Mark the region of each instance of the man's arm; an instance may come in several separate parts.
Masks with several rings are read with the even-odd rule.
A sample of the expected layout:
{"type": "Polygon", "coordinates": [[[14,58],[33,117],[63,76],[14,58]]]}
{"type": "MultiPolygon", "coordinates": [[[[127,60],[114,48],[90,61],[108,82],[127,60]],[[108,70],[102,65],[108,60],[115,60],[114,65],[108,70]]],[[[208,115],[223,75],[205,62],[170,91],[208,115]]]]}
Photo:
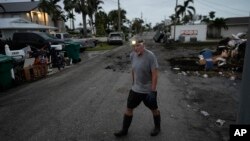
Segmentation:
{"type": "Polygon", "coordinates": [[[152,74],[152,84],[151,89],[152,91],[156,91],[157,82],[158,78],[158,71],[156,67],[155,69],[153,69],[151,70],[152,74]]]}

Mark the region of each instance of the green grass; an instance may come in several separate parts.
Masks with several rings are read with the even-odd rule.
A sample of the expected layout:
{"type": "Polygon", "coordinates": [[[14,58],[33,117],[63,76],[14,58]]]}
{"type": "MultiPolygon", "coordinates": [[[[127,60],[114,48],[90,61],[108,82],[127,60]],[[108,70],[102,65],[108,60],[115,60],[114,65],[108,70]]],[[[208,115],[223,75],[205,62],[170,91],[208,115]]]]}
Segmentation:
{"type": "Polygon", "coordinates": [[[106,44],[108,43],[99,43],[96,47],[92,48],[87,48],[86,51],[96,51],[109,50],[116,48],[118,46],[110,45],[106,44]]]}

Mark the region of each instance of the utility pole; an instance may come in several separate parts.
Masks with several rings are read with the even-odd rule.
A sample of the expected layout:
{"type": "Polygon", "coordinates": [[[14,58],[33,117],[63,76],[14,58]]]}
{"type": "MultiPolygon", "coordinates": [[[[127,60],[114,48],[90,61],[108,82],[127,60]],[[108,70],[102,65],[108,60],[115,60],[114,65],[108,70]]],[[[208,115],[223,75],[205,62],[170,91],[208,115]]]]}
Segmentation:
{"type": "Polygon", "coordinates": [[[247,40],[247,45],[245,51],[244,64],[242,78],[242,82],[240,94],[239,105],[239,110],[237,120],[237,124],[250,124],[250,114],[249,110],[250,104],[250,97],[249,93],[250,89],[249,85],[250,81],[250,66],[248,65],[250,62],[250,18],[249,20],[248,30],[247,35],[248,39],[247,40]]]}
{"type": "Polygon", "coordinates": [[[176,24],[177,20],[176,22],[177,16],[176,9],[178,2],[178,0],[176,0],[175,12],[174,25],[174,37],[173,38],[175,42],[176,29],[176,24]]]}
{"type": "Polygon", "coordinates": [[[118,31],[121,31],[121,15],[120,4],[120,0],[118,0],[118,31]]]}

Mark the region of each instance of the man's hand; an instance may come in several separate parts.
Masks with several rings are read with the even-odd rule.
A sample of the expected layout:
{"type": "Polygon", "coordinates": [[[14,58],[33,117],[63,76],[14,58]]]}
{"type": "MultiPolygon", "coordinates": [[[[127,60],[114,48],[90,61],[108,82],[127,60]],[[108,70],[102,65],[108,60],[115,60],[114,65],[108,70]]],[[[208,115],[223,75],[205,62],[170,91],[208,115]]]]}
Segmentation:
{"type": "Polygon", "coordinates": [[[156,102],[157,91],[151,91],[147,96],[147,98],[146,98],[148,102],[152,103],[155,102],[156,102]]]}

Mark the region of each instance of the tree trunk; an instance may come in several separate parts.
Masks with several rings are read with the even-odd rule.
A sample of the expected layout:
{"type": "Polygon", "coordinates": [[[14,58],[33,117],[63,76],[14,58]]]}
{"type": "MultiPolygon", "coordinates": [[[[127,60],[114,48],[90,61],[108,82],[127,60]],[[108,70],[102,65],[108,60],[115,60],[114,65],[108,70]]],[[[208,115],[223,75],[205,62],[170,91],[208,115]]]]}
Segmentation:
{"type": "Polygon", "coordinates": [[[94,30],[93,21],[93,16],[90,17],[90,22],[91,30],[92,34],[94,34],[94,30]]]}
{"type": "Polygon", "coordinates": [[[58,26],[58,21],[57,20],[53,20],[54,24],[54,26],[58,28],[58,32],[61,32],[59,27],[58,26]]]}
{"type": "MultiPolygon", "coordinates": [[[[75,29],[74,18],[72,18],[72,27],[74,31],[75,29]]],[[[72,9],[72,15],[74,15],[74,11],[72,9]]]]}
{"type": "Polygon", "coordinates": [[[44,16],[44,24],[46,27],[46,14],[47,13],[43,12],[44,16]]]}
{"type": "Polygon", "coordinates": [[[33,22],[31,11],[30,10],[29,14],[31,22],[33,22]]]}
{"type": "Polygon", "coordinates": [[[82,12],[83,25],[83,36],[86,37],[87,37],[87,31],[86,18],[86,14],[83,14],[82,12]]]}

